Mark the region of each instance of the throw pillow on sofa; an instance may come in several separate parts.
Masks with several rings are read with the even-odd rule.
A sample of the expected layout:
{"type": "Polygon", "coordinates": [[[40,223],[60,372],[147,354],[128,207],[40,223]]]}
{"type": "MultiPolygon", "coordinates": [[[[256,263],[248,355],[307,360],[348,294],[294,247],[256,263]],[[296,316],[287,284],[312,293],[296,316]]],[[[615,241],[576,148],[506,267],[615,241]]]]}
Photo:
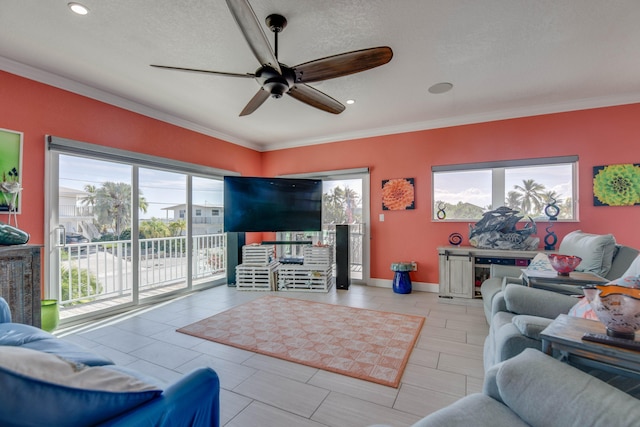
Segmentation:
{"type": "Polygon", "coordinates": [[[554,271],[547,254],[543,253],[538,253],[531,261],[526,270],[529,271],[554,271]]]}
{"type": "Polygon", "coordinates": [[[3,391],[0,401],[0,426],[79,426],[94,425],[146,402],[161,394],[163,390],[130,374],[104,367],[90,367],[82,364],[70,362],[54,355],[34,350],[10,346],[0,346],[0,382],[3,391]]]}
{"type": "Polygon", "coordinates": [[[575,271],[586,272],[590,272],[605,277],[611,268],[613,258],[616,248],[615,238],[610,234],[603,235],[589,234],[578,230],[570,233],[565,236],[560,244],[558,252],[565,255],[579,256],[582,260],[575,271]]]}
{"type": "MultiPolygon", "coordinates": [[[[555,272],[548,257],[547,253],[538,253],[530,262],[526,269],[522,270],[526,273],[543,272],[555,272]]],[[[522,279],[522,275],[520,275],[520,279],[522,279]]]]}
{"type": "Polygon", "coordinates": [[[570,316],[593,320],[598,320],[598,318],[591,306],[587,298],[583,297],[569,310],[568,315],[570,316]]]}

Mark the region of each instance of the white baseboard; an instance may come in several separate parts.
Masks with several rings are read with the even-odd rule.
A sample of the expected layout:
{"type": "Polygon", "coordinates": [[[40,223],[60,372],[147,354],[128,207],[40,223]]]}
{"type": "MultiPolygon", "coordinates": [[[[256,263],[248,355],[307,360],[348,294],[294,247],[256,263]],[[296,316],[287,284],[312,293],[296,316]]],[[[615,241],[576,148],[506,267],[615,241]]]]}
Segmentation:
{"type": "MultiPolygon", "coordinates": [[[[418,282],[412,281],[412,291],[430,292],[437,293],[439,292],[439,284],[428,283],[424,282],[418,282]]],[[[367,285],[370,286],[388,288],[392,288],[392,280],[371,278],[367,281],[367,285]]]]}

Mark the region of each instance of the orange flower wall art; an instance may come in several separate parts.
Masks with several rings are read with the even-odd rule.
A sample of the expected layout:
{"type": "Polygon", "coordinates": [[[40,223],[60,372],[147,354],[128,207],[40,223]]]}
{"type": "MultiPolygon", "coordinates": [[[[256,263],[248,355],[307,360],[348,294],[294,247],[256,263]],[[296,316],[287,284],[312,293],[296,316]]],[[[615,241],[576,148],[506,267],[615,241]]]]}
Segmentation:
{"type": "Polygon", "coordinates": [[[382,180],[382,204],[383,210],[402,210],[415,209],[414,188],[414,178],[404,178],[400,179],[382,180]]]}

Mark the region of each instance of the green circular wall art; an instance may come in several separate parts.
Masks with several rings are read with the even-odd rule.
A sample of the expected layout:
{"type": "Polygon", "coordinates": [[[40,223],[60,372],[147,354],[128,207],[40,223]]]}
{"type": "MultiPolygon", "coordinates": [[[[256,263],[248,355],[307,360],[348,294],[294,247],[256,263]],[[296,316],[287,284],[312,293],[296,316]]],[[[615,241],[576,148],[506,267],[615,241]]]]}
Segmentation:
{"type": "Polygon", "coordinates": [[[594,179],[593,183],[594,203],[595,206],[623,206],[640,205],[640,164],[616,164],[618,165],[599,166],[593,167],[593,173],[594,179]]]}

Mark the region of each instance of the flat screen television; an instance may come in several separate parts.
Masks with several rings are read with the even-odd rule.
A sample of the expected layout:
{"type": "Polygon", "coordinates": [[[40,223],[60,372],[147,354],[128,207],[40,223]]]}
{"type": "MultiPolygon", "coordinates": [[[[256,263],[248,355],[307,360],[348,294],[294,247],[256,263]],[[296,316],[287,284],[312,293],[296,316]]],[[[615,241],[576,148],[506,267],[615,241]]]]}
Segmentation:
{"type": "Polygon", "coordinates": [[[322,180],[308,179],[272,178],[228,176],[224,178],[224,231],[229,232],[265,232],[288,231],[320,231],[322,227],[322,180]]]}

